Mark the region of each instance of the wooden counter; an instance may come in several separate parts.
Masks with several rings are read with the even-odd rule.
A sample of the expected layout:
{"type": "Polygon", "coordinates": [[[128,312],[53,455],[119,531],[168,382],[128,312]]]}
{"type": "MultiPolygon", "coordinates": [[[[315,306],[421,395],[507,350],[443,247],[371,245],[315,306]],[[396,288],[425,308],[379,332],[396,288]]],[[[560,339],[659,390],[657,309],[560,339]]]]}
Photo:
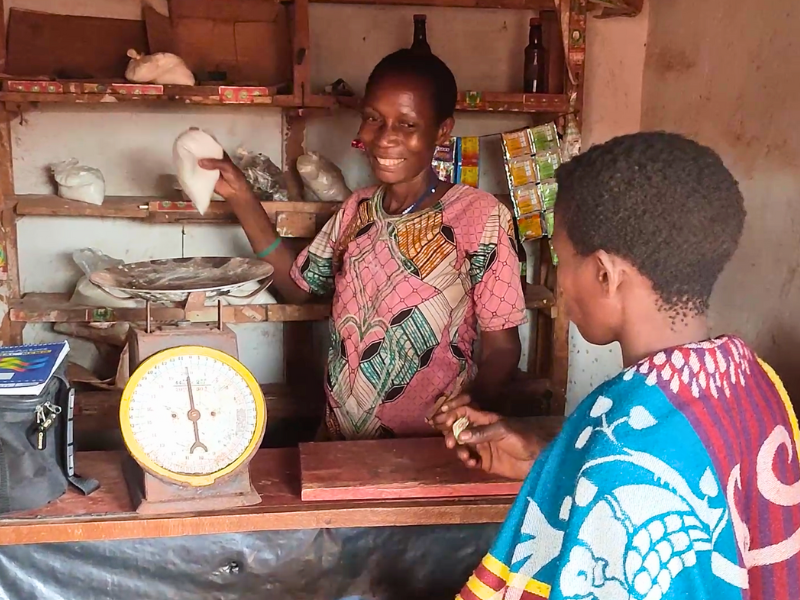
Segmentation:
{"type": "Polygon", "coordinates": [[[303,502],[300,498],[300,470],[298,449],[261,449],[252,462],[253,483],[263,499],[259,505],[222,512],[169,516],[142,516],[133,512],[121,471],[122,454],[114,452],[80,452],[75,459],[79,475],[99,479],[102,487],[88,498],[73,489],[46,507],[26,513],[15,513],[0,521],[0,545],[169,537],[269,530],[288,530],[318,528],[363,527],[488,523],[503,521],[513,499],[508,497],[425,500],[395,500],[344,502],[303,502]]]}

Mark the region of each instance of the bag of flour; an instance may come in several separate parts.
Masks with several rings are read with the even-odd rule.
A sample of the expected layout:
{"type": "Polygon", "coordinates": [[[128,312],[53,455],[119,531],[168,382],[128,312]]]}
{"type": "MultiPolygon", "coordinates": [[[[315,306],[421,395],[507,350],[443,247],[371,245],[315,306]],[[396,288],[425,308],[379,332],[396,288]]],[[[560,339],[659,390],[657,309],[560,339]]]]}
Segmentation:
{"type": "Polygon", "coordinates": [[[96,168],[80,165],[78,159],[72,159],[56,163],[51,166],[51,170],[58,185],[58,195],[62,198],[79,201],[95,205],[102,205],[105,193],[105,184],[103,174],[96,168]]]}
{"type": "Polygon", "coordinates": [[[191,128],[179,136],[175,141],[173,149],[173,157],[178,181],[184,193],[194,204],[198,211],[202,214],[208,209],[215,187],[220,175],[219,170],[208,170],[201,168],[198,164],[199,159],[223,159],[224,151],[221,145],[209,134],[197,128],[191,128]]]}
{"type": "Polygon", "coordinates": [[[152,83],[166,85],[181,85],[194,86],[195,78],[182,59],[176,55],[169,53],[157,53],[150,55],[143,55],[132,49],[126,53],[131,59],[126,69],[125,76],[128,81],[136,83],[152,83]]]}

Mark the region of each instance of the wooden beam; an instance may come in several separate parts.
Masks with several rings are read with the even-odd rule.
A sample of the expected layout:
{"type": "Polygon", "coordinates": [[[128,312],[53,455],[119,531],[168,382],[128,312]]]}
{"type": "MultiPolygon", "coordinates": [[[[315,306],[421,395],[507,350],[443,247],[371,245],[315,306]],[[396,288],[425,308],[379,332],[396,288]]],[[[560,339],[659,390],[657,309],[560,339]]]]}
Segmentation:
{"type": "MultiPolygon", "coordinates": [[[[205,214],[201,215],[190,202],[179,199],[163,199],[148,197],[106,197],[102,205],[97,206],[63,199],[54,195],[24,195],[12,197],[17,216],[59,216],[139,219],[154,223],[234,223],[237,219],[226,202],[212,202],[205,214]]],[[[262,202],[262,206],[279,229],[282,236],[287,237],[312,238],[339,207],[339,203],[330,202],[274,201],[262,202]]]]}
{"type": "Polygon", "coordinates": [[[408,6],[433,7],[462,8],[481,8],[527,10],[545,10],[554,8],[554,0],[311,0],[312,3],[344,4],[382,6],[395,6],[399,5],[408,6]]]}
{"type": "Polygon", "coordinates": [[[274,530],[290,530],[324,528],[467,524],[472,523],[499,523],[504,519],[513,499],[509,497],[420,500],[391,500],[351,502],[303,502],[300,498],[300,479],[298,450],[289,448],[260,450],[250,465],[253,485],[262,498],[259,505],[221,512],[150,516],[133,513],[121,469],[122,453],[112,452],[77,453],[76,469],[83,476],[97,479],[102,487],[88,498],[72,488],[59,499],[37,510],[3,516],[0,520],[0,545],[169,537],[274,530]]]}
{"type": "MultiPolygon", "coordinates": [[[[72,304],[67,294],[51,293],[31,293],[25,295],[20,299],[11,299],[9,315],[12,322],[25,323],[88,323],[143,322],[146,318],[146,311],[144,307],[134,308],[118,308],[87,306],[72,304]]],[[[231,305],[222,307],[222,320],[227,323],[287,322],[325,320],[330,316],[330,304],[306,304],[300,305],[268,304],[266,305],[231,305]]],[[[190,316],[182,306],[166,304],[153,304],[151,308],[151,319],[156,322],[173,322],[191,317],[192,322],[217,322],[217,306],[209,306],[191,311],[190,316]]]]}

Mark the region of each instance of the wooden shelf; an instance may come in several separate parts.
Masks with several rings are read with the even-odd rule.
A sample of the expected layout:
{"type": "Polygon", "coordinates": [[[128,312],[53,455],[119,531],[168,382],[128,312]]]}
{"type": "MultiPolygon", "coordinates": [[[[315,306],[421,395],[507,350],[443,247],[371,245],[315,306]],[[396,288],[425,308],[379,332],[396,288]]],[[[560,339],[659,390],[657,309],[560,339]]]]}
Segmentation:
{"type": "MultiPolygon", "coordinates": [[[[12,322],[37,323],[81,323],[144,322],[146,318],[146,308],[118,308],[83,306],[70,303],[68,294],[48,293],[27,293],[21,299],[9,300],[9,317],[12,322]]],[[[330,315],[330,304],[306,304],[302,305],[271,304],[261,305],[222,306],[222,321],[229,323],[289,322],[326,320],[330,315]]],[[[175,305],[153,304],[150,309],[152,320],[171,322],[186,318],[186,311],[182,307],[175,305]]],[[[192,322],[217,322],[217,306],[208,306],[198,311],[192,311],[192,322]]]]}
{"type": "Polygon", "coordinates": [[[555,296],[551,290],[545,286],[528,284],[525,291],[526,308],[530,310],[552,309],[555,308],[556,302],[555,296]]]}
{"type": "Polygon", "coordinates": [[[34,80],[12,80],[4,82],[0,94],[0,101],[9,104],[43,103],[80,104],[110,104],[134,102],[157,103],[172,103],[182,105],[251,105],[281,107],[297,107],[301,104],[294,96],[278,94],[276,88],[253,86],[189,86],[138,84],[122,82],[110,83],[34,80]]]}
{"type": "MultiPolygon", "coordinates": [[[[11,200],[18,216],[53,216],[139,219],[156,223],[235,223],[236,218],[227,202],[212,202],[206,213],[202,216],[190,202],[182,200],[144,197],[106,197],[102,205],[97,206],[81,202],[66,200],[54,195],[19,195],[11,200]]],[[[341,205],[333,202],[272,201],[261,203],[282,237],[312,238],[341,205]]]]}
{"type": "Polygon", "coordinates": [[[555,10],[554,0],[310,0],[311,3],[347,4],[385,6],[411,6],[434,7],[475,8],[502,9],[531,10],[555,10]]]}
{"type": "Polygon", "coordinates": [[[252,482],[262,498],[259,505],[221,512],[167,516],[144,516],[133,512],[122,474],[121,464],[124,454],[117,452],[99,452],[77,453],[76,469],[82,476],[98,479],[102,485],[98,491],[86,498],[72,488],[59,499],[40,509],[0,519],[0,545],[9,545],[184,536],[258,531],[327,528],[498,523],[504,519],[513,499],[509,497],[440,499],[436,500],[401,500],[318,502],[303,502],[300,498],[299,458],[297,449],[270,449],[259,451],[251,464],[252,482]]]}
{"type": "MultiPolygon", "coordinates": [[[[534,94],[487,92],[460,92],[456,107],[457,111],[474,112],[566,114],[570,109],[568,96],[559,94],[534,94]]],[[[357,109],[360,101],[357,97],[336,97],[324,95],[310,95],[304,103],[306,108],[332,108],[339,107],[347,109],[357,109]]]]}

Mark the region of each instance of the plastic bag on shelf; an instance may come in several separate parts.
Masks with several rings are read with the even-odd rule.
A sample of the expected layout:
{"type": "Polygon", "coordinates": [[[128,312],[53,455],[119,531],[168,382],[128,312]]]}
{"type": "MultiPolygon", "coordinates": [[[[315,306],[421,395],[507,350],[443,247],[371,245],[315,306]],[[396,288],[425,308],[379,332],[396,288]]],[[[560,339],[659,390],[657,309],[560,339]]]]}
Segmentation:
{"type": "Polygon", "coordinates": [[[236,152],[232,160],[242,171],[259,199],[263,201],[288,201],[288,192],[283,171],[271,161],[269,157],[263,154],[252,152],[240,147],[236,152]]]}
{"type": "Polygon", "coordinates": [[[173,150],[173,157],[177,178],[183,191],[193,203],[199,212],[203,215],[209,207],[215,187],[220,175],[219,170],[207,170],[200,167],[198,163],[199,159],[223,159],[224,151],[221,145],[209,134],[197,128],[191,128],[178,136],[174,143],[173,150]]]}
{"type": "Polygon", "coordinates": [[[152,83],[166,85],[183,85],[192,86],[196,83],[194,76],[181,58],[174,54],[162,52],[149,55],[139,54],[135,49],[131,49],[126,53],[131,59],[126,69],[125,76],[128,81],[136,83],[152,83]]]}
{"type": "Polygon", "coordinates": [[[51,165],[51,170],[58,187],[58,195],[66,199],[79,201],[95,205],[102,205],[105,194],[105,183],[104,178],[100,170],[80,164],[77,159],[72,158],[68,160],[59,162],[51,165]]]}
{"type": "Polygon", "coordinates": [[[341,171],[337,165],[315,152],[309,152],[297,158],[297,170],[305,186],[312,190],[320,200],[325,201],[343,202],[353,193],[347,186],[341,171]]]}
{"type": "Polygon", "coordinates": [[[112,295],[90,281],[89,276],[93,273],[111,267],[123,265],[124,261],[109,256],[94,248],[84,248],[73,251],[72,257],[74,261],[84,274],[77,283],[71,299],[71,303],[79,305],[118,308],[133,308],[143,305],[143,301],[130,298],[123,298],[112,295]]]}

